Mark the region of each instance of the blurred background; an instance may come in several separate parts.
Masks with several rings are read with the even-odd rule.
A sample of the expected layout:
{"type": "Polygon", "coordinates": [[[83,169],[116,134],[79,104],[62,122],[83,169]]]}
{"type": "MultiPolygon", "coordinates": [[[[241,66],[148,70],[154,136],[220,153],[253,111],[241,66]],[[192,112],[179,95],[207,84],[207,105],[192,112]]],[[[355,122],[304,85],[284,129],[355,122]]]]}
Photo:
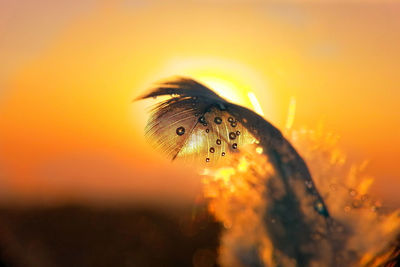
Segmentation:
{"type": "Polygon", "coordinates": [[[1,0],[0,8],[0,265],[15,266],[215,266],[220,227],[206,211],[201,196],[201,179],[192,167],[172,162],[151,148],[144,139],[143,131],[151,101],[132,103],[132,99],[144,92],[156,81],[176,75],[190,76],[206,84],[231,101],[253,108],[249,94],[253,92],[261,105],[265,118],[281,129],[285,128],[289,103],[295,99],[297,109],[292,128],[313,127],[322,123],[326,130],[341,135],[340,144],[350,161],[361,162],[368,161],[367,173],[376,178],[372,191],[390,206],[400,206],[400,170],[397,163],[400,150],[400,113],[398,109],[400,96],[400,3],[396,1],[270,1],[245,0],[140,1],[136,0],[100,1],[1,0]]]}

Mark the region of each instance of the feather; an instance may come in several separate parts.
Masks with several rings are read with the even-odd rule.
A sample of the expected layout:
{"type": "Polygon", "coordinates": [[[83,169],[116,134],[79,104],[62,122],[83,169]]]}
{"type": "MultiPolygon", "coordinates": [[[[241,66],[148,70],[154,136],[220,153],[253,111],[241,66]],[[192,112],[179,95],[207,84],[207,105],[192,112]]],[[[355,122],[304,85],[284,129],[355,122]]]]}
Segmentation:
{"type": "Polygon", "coordinates": [[[247,130],[242,124],[232,117],[226,111],[227,102],[205,86],[192,80],[186,79],[182,79],[165,83],[138,99],[168,95],[172,97],[156,105],[152,110],[151,115],[145,130],[149,140],[173,159],[180,157],[186,158],[191,157],[195,158],[202,157],[203,161],[213,163],[230,153],[237,152],[239,147],[243,144],[248,143],[254,140],[247,130]]]}
{"type": "Polygon", "coordinates": [[[200,158],[202,162],[216,163],[229,153],[238,153],[242,146],[256,142],[263,148],[263,153],[267,156],[274,168],[276,175],[268,181],[266,185],[268,194],[266,198],[269,204],[263,215],[265,219],[265,229],[269,235],[277,255],[284,255],[289,258],[295,259],[298,265],[309,266],[312,261],[322,256],[320,246],[330,246],[335,250],[333,243],[337,246],[340,242],[331,240],[330,233],[331,229],[336,222],[330,217],[329,212],[312,179],[309,171],[305,162],[292,145],[288,142],[277,128],[263,118],[247,108],[231,103],[224,99],[202,84],[189,78],[179,78],[160,83],[152,90],[137,99],[164,96],[172,97],[159,103],[153,108],[146,129],[146,134],[158,148],[167,153],[172,159],[189,157],[200,158]],[[316,241],[311,235],[316,232],[324,237],[320,241],[316,241]],[[278,195],[273,191],[283,187],[283,191],[278,195]],[[275,218],[273,223],[267,218],[275,218]]]}

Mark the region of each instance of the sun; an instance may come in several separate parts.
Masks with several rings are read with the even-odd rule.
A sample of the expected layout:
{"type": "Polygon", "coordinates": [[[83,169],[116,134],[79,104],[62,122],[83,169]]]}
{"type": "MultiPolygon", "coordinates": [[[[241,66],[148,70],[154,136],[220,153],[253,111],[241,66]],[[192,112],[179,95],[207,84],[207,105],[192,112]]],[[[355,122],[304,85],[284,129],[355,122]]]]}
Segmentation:
{"type": "Polygon", "coordinates": [[[191,57],[189,58],[175,58],[168,61],[153,77],[153,81],[167,78],[175,76],[187,76],[197,80],[214,90],[220,95],[231,102],[241,105],[253,110],[263,116],[266,112],[261,109],[260,101],[263,107],[268,107],[269,116],[273,106],[272,96],[267,93],[271,90],[266,90],[267,82],[264,78],[253,69],[246,65],[235,61],[219,58],[207,58],[191,57]]]}

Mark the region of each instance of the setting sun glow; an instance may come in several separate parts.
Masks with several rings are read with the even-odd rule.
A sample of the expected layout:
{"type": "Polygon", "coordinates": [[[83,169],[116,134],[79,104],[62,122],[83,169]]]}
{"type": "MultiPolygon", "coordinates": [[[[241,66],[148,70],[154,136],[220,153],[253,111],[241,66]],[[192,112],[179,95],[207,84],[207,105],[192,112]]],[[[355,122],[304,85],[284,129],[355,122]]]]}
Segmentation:
{"type": "Polygon", "coordinates": [[[398,6],[356,3],[347,6],[330,0],[327,4],[306,3],[286,3],[255,1],[192,1],[173,4],[162,1],[139,2],[135,1],[55,1],[24,1],[22,10],[16,1],[7,1],[0,14],[0,55],[1,62],[0,71],[0,184],[4,191],[1,196],[6,201],[29,199],[35,201],[70,199],[103,201],[141,199],[184,199],[190,202],[199,191],[200,183],[194,171],[178,168],[152,150],[143,137],[143,128],[151,101],[132,103],[132,99],[142,94],[157,82],[175,76],[189,76],[205,84],[230,101],[253,109],[280,129],[314,127],[322,120],[327,130],[341,136],[341,145],[355,161],[371,160],[367,172],[378,178],[373,190],[391,202],[400,203],[397,192],[400,184],[398,163],[400,119],[398,108],[400,78],[398,65],[400,44],[398,6]],[[160,169],[150,168],[159,163],[160,169]]]}

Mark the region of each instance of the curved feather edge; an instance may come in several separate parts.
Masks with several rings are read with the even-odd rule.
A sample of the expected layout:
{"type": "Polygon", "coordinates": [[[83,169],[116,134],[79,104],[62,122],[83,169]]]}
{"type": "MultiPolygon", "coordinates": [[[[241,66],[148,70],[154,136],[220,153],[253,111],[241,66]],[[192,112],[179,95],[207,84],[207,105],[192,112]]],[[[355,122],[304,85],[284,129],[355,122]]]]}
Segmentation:
{"type": "MultiPolygon", "coordinates": [[[[325,204],[316,187],[306,164],[294,147],[287,141],[279,130],[263,118],[247,108],[228,102],[203,84],[189,78],[180,78],[160,83],[148,93],[137,98],[137,100],[161,96],[172,96],[172,98],[161,103],[153,109],[152,117],[150,121],[150,126],[154,123],[161,123],[163,115],[173,110],[174,104],[180,101],[197,101],[203,104],[198,113],[203,114],[210,108],[214,107],[229,114],[239,122],[257,139],[265,154],[274,166],[277,176],[268,180],[267,188],[274,188],[274,183],[284,184],[285,197],[279,199],[272,197],[268,197],[269,207],[265,212],[265,226],[272,240],[276,250],[295,260],[302,266],[307,266],[319,253],[319,246],[322,241],[318,243],[309,236],[316,231],[324,237],[324,246],[331,246],[332,253],[347,257],[339,252],[344,241],[345,233],[333,237],[331,233],[338,224],[331,217],[325,204]],[[277,231],[277,223],[271,224],[268,217],[273,217],[285,231],[277,231]],[[307,245],[309,252],[305,253],[300,249],[307,245]],[[302,210],[304,206],[308,207],[306,211],[302,210]]],[[[172,155],[175,159],[188,139],[177,144],[172,143],[167,149],[172,149],[172,155]]],[[[192,125],[191,131],[198,123],[196,118],[187,125],[192,125]]],[[[326,266],[337,266],[337,261],[332,258],[332,263],[326,266]]],[[[188,120],[195,112],[190,113],[189,107],[188,120]]],[[[153,134],[160,135],[161,130],[153,134]]]]}

